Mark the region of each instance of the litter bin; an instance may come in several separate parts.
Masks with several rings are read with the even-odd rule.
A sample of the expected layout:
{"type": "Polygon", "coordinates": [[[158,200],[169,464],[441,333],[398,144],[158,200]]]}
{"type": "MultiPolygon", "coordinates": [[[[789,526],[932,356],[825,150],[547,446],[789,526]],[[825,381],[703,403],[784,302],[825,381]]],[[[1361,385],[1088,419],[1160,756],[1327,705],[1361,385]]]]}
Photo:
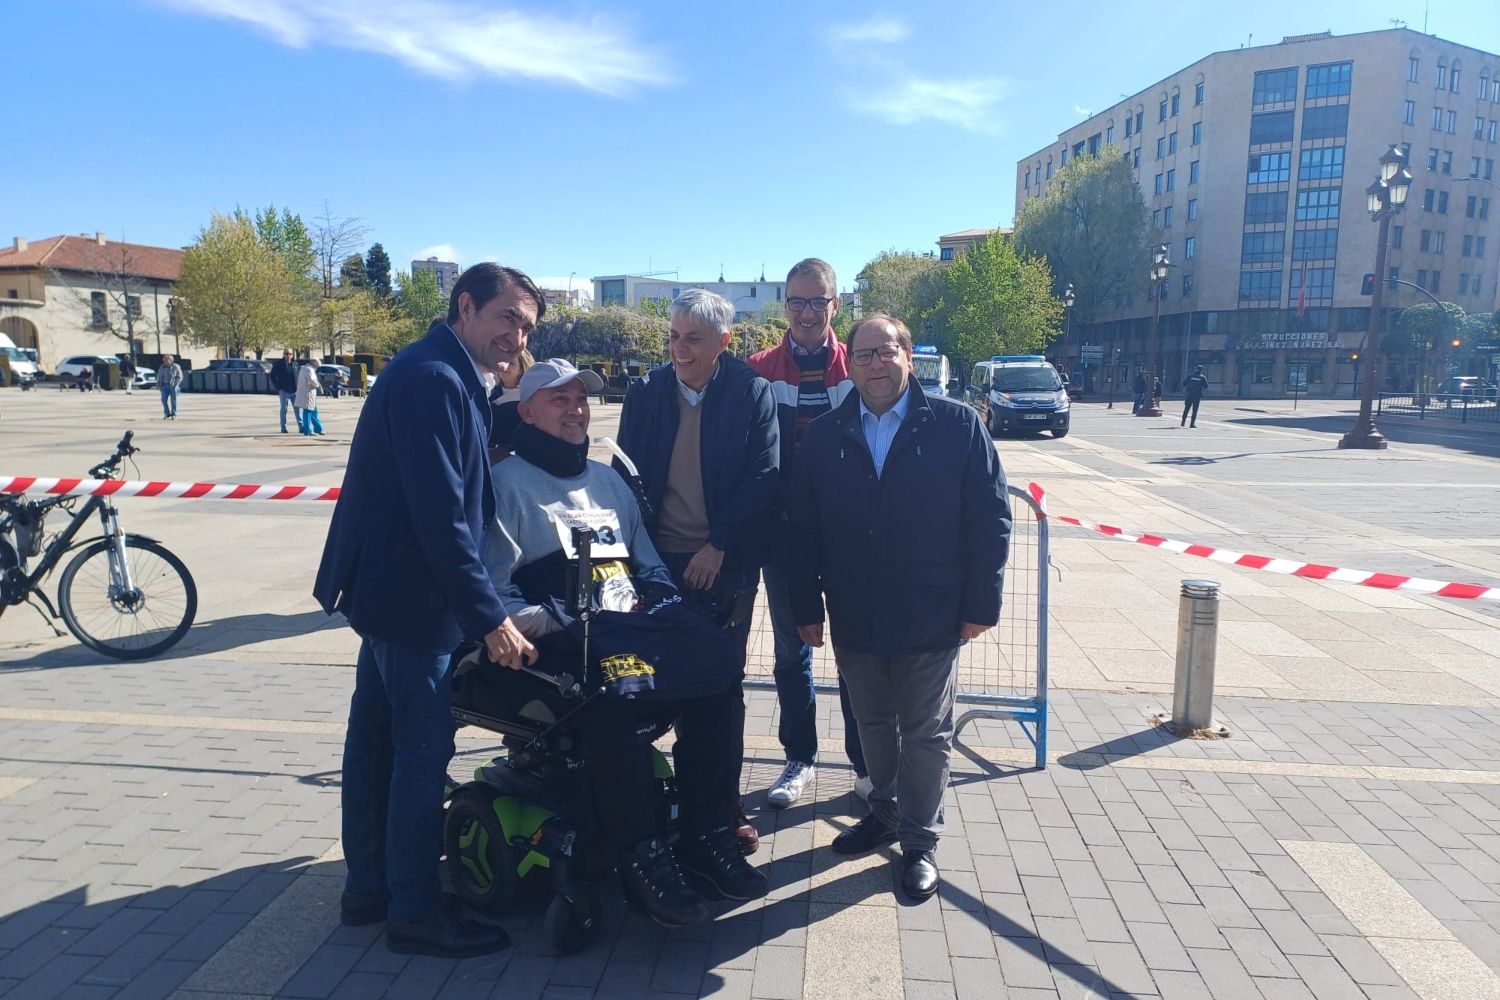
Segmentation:
{"type": "Polygon", "coordinates": [[[96,361],[93,366],[95,387],[102,390],[112,390],[122,387],[118,362],[100,362],[96,361]]]}

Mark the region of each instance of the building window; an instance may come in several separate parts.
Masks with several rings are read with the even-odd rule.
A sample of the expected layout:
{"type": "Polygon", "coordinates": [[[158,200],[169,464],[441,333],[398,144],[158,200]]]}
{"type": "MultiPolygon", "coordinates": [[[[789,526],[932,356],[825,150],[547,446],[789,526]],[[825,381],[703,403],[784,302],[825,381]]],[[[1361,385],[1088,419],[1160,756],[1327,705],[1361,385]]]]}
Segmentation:
{"type": "Polygon", "coordinates": [[[1178,116],[1180,109],[1180,95],[1174,94],[1171,98],[1171,116],[1174,117],[1178,116]]]}
{"type": "Polygon", "coordinates": [[[1497,141],[1497,120],[1489,120],[1487,128],[1487,141],[1493,143],[1497,141]]]}
{"type": "Polygon", "coordinates": [[[1254,301],[1281,301],[1281,272],[1277,270],[1257,270],[1255,271],[1242,271],[1240,277],[1239,299],[1254,301]]]}
{"type": "Polygon", "coordinates": [[[1481,158],[1477,156],[1471,158],[1471,166],[1468,175],[1471,178],[1478,178],[1480,171],[1481,158]]]}
{"type": "Polygon", "coordinates": [[[1292,257],[1293,261],[1324,260],[1333,260],[1337,255],[1338,230],[1333,228],[1324,229],[1299,229],[1295,231],[1292,257]]]}
{"type": "Polygon", "coordinates": [[[1437,204],[1437,213],[1446,215],[1448,212],[1449,192],[1443,191],[1438,193],[1437,204]]]}
{"type": "Polygon", "coordinates": [[[1450,92],[1455,94],[1460,92],[1460,88],[1461,70],[1456,66],[1451,70],[1449,88],[1450,92]]]}
{"type": "Polygon", "coordinates": [[[940,260],[945,261],[951,261],[955,259],[955,247],[942,247],[940,250],[940,260]]]}
{"type": "Polygon", "coordinates": [[[1466,208],[1465,212],[1466,218],[1475,218],[1478,204],[1478,196],[1471,195],[1466,197],[1466,208]]]}
{"type": "Polygon", "coordinates": [[[1291,270],[1291,279],[1290,294],[1295,299],[1301,297],[1305,286],[1307,299],[1331,299],[1333,294],[1334,267],[1310,267],[1291,270]]]}
{"type": "Polygon", "coordinates": [[[1427,171],[1434,171],[1437,169],[1440,150],[1435,147],[1430,147],[1427,161],[1427,171]]]}
{"type": "Polygon", "coordinates": [[[1202,122],[1197,122],[1192,124],[1191,133],[1191,145],[1196,146],[1201,145],[1202,122]]]}
{"type": "Polygon", "coordinates": [[[1197,199],[1189,199],[1187,203],[1187,221],[1196,221],[1198,218],[1198,203],[1197,199]]]}
{"type": "Polygon", "coordinates": [[[1416,56],[1409,56],[1408,78],[1408,82],[1418,82],[1420,73],[1420,59],[1416,56]]]}
{"type": "Polygon", "coordinates": [[[1249,141],[1251,145],[1291,143],[1294,133],[1294,112],[1290,110],[1259,113],[1252,115],[1249,141]]]}
{"type": "Polygon", "coordinates": [[[1449,110],[1446,114],[1446,127],[1445,131],[1450,134],[1456,133],[1456,111],[1449,110]]]}
{"type": "Polygon", "coordinates": [[[1140,154],[1141,150],[1138,146],[1133,152],[1132,165],[1134,169],[1139,169],[1140,165],[1140,154]]]}
{"type": "Polygon", "coordinates": [[[1133,126],[1133,117],[1128,115],[1125,117],[1125,129],[1124,134],[1125,138],[1129,138],[1133,133],[1132,124],[1133,126]]]}
{"type": "Polygon", "coordinates": [[[1195,98],[1194,102],[1195,106],[1199,106],[1203,104],[1205,93],[1205,84],[1200,82],[1195,85],[1195,98]]]}
{"type": "Polygon", "coordinates": [[[1446,233],[1442,231],[1421,230],[1420,251],[1438,254],[1444,254],[1446,233]]]}
{"type": "Polygon", "coordinates": [[[1469,275],[1466,273],[1461,273],[1459,280],[1459,287],[1458,291],[1460,295],[1468,295],[1469,275]]]}
{"type": "Polygon", "coordinates": [[[1115,128],[1113,125],[1109,125],[1106,130],[1105,137],[1105,145],[1114,145],[1114,136],[1115,128]]]}
{"type": "Polygon", "coordinates": [[[1345,104],[1310,107],[1304,110],[1301,136],[1303,140],[1334,138],[1344,137],[1347,133],[1349,105],[1345,104]]]}
{"type": "Polygon", "coordinates": [[[1439,294],[1441,290],[1441,271],[1433,270],[1430,274],[1430,286],[1428,290],[1435,295],[1439,294]]]}
{"type": "Polygon", "coordinates": [[[1242,264],[1278,264],[1283,260],[1285,243],[1285,232],[1281,231],[1244,233],[1242,237],[1242,264]]]}
{"type": "Polygon", "coordinates": [[[129,318],[133,320],[138,320],[142,317],[141,306],[141,298],[137,295],[126,295],[126,308],[129,318]]]}
{"type": "Polygon", "coordinates": [[[1053,175],[1053,163],[1051,157],[1049,157],[1046,163],[1046,179],[1050,180],[1053,175]]]}
{"type": "Polygon", "coordinates": [[[1424,269],[1419,269],[1417,273],[1416,284],[1420,287],[1430,290],[1432,289],[1428,289],[1428,272],[1424,269]]]}
{"type": "Polygon", "coordinates": [[[1138,134],[1143,130],[1143,121],[1144,111],[1137,111],[1135,118],[1135,129],[1138,134]]]}
{"type": "Polygon", "coordinates": [[[1442,125],[1442,113],[1443,109],[1434,105],[1433,110],[1432,121],[1432,129],[1435,131],[1441,131],[1442,125]]]}
{"type": "Polygon", "coordinates": [[[1166,173],[1166,189],[1168,192],[1175,190],[1175,169],[1169,169],[1166,173]]]}
{"type": "Polygon", "coordinates": [[[1345,147],[1340,146],[1301,150],[1299,158],[1299,181],[1337,179],[1343,177],[1344,169],[1345,147]]]}
{"type": "Polygon", "coordinates": [[[1189,184],[1196,184],[1199,180],[1199,161],[1195,160],[1190,162],[1189,175],[1189,184]]]}
{"type": "Polygon", "coordinates": [[[1031,172],[1029,168],[1025,171],[1024,180],[1024,189],[1029,190],[1031,186],[1031,172]]]}
{"type": "Polygon", "coordinates": [[[1410,100],[1404,101],[1403,124],[1410,125],[1414,125],[1415,119],[1415,102],[1410,100]]]}
{"type": "Polygon", "coordinates": [[[1166,121],[1168,114],[1168,101],[1164,99],[1160,102],[1159,109],[1159,121],[1162,122],[1166,121]]]}
{"type": "Polygon", "coordinates": [[[1176,154],[1178,147],[1178,133],[1174,131],[1168,135],[1168,154],[1176,154]]]}
{"type": "Polygon", "coordinates": [[[1484,116],[1476,116],[1474,120],[1473,138],[1479,140],[1483,138],[1485,122],[1484,116]]]}
{"type": "Polygon", "coordinates": [[[1060,163],[1065,166],[1068,162],[1069,157],[1068,146],[1063,146],[1060,153],[1060,163]]]}
{"type": "Polygon", "coordinates": [[[1173,206],[1169,205],[1163,209],[1163,228],[1171,228],[1173,225],[1173,218],[1174,210],[1173,206]]]}
{"type": "Polygon", "coordinates": [[[1404,233],[1404,226],[1396,225],[1391,227],[1390,242],[1390,247],[1396,249],[1400,249],[1402,245],[1404,233]]]}
{"type": "Polygon", "coordinates": [[[1192,293],[1192,285],[1193,279],[1191,273],[1184,273],[1182,276],[1182,297],[1189,297],[1192,293]]]}
{"type": "Polygon", "coordinates": [[[1161,211],[1158,209],[1152,211],[1152,228],[1157,229],[1161,228],[1161,211]]]}
{"type": "Polygon", "coordinates": [[[1085,141],[1080,141],[1073,146],[1072,154],[1075,159],[1083,155],[1085,148],[1085,141]]]}
{"type": "Polygon", "coordinates": [[[1288,195],[1286,191],[1247,194],[1245,202],[1245,216],[1244,221],[1246,225],[1284,223],[1286,218],[1288,195]]]}
{"type": "Polygon", "coordinates": [[[95,291],[90,293],[90,306],[91,316],[90,321],[92,326],[97,327],[106,326],[108,322],[106,296],[104,292],[95,291]]]}
{"type": "Polygon", "coordinates": [[[1339,217],[1341,188],[1321,188],[1323,189],[1299,190],[1297,194],[1295,217],[1297,221],[1331,220],[1339,217]]]}
{"type": "Polygon", "coordinates": [[[1436,89],[1444,91],[1447,87],[1447,67],[1445,63],[1440,62],[1437,67],[1435,81],[1436,89]]]}
{"type": "Polygon", "coordinates": [[[1424,192],[1423,201],[1423,211],[1430,213],[1434,210],[1435,191],[1429,189],[1424,192]]]}
{"type": "Polygon", "coordinates": [[[1291,152],[1250,154],[1247,184],[1268,184],[1289,182],[1291,152]]]}
{"type": "Polygon", "coordinates": [[[1349,95],[1352,75],[1352,61],[1308,66],[1307,72],[1305,96],[1308,99],[1325,98],[1349,95]]]}
{"type": "Polygon", "coordinates": [[[1452,166],[1453,154],[1449,151],[1445,151],[1443,155],[1441,167],[1441,172],[1445,174],[1452,174],[1452,166]]]}
{"type": "Polygon", "coordinates": [[[1185,245],[1185,259],[1192,259],[1195,257],[1196,237],[1191,236],[1186,238],[1185,245]]]}
{"type": "Polygon", "coordinates": [[[1090,156],[1097,156],[1099,151],[1101,136],[1096,133],[1087,140],[1088,144],[1088,151],[1090,156]]]}
{"type": "Polygon", "coordinates": [[[1473,244],[1473,235],[1463,235],[1461,256],[1468,258],[1472,256],[1473,244]]]}
{"type": "Polygon", "coordinates": [[[1158,137],[1156,141],[1156,153],[1155,158],[1159,160],[1163,158],[1165,154],[1165,137],[1158,137]]]}
{"type": "Polygon", "coordinates": [[[1155,175],[1154,182],[1154,195],[1162,195],[1164,191],[1164,175],[1160,173],[1155,175]]]}
{"type": "Polygon", "coordinates": [[[1479,220],[1486,220],[1489,218],[1490,198],[1484,196],[1480,201],[1478,216],[1479,220]]]}
{"type": "Polygon", "coordinates": [[[1296,98],[1298,71],[1296,67],[1284,69],[1262,71],[1255,73],[1252,97],[1252,107],[1258,107],[1272,104],[1293,103],[1296,98]]]}

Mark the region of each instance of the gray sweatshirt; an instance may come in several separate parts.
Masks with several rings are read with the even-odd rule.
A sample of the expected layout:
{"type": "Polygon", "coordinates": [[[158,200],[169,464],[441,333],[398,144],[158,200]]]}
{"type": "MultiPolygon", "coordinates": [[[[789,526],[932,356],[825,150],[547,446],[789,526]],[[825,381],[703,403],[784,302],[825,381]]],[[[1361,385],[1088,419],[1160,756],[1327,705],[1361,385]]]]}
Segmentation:
{"type": "Polygon", "coordinates": [[[568,535],[573,525],[586,525],[594,529],[593,557],[597,559],[620,558],[629,564],[632,576],[673,586],[673,580],[644,529],[637,500],[628,485],[612,467],[590,460],[581,476],[565,478],[554,476],[515,455],[493,466],[491,472],[495,493],[497,522],[486,534],[484,561],[508,615],[525,635],[534,637],[556,629],[556,624],[542,608],[528,605],[511,579],[517,570],[565,548],[572,554],[568,535]]]}

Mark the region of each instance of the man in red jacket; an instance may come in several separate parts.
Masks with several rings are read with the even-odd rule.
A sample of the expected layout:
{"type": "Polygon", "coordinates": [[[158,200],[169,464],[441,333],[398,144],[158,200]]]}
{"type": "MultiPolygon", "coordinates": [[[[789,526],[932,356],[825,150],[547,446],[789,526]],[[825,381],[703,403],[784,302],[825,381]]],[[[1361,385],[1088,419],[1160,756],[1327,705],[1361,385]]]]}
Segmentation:
{"type": "MultiPolygon", "coordinates": [[[[794,265],[786,276],[785,309],[790,328],[781,345],[750,356],[749,366],[770,383],[780,422],[780,471],[783,487],[791,481],[796,451],[806,426],[816,417],[833,410],[853,391],[847,349],[833,334],[832,323],[839,306],[835,270],[822,259],[807,258],[794,265]]],[[[788,596],[785,550],[787,539],[784,510],[776,521],[779,537],[774,540],[762,571],[774,636],[775,663],[774,674],[780,711],[779,736],[787,761],[781,776],[768,788],[767,803],[776,809],[794,805],[813,780],[818,747],[811,648],[800,639],[788,596]]],[[[845,727],[845,750],[855,770],[855,792],[867,798],[870,787],[857,728],[841,678],[840,698],[845,727]]]]}

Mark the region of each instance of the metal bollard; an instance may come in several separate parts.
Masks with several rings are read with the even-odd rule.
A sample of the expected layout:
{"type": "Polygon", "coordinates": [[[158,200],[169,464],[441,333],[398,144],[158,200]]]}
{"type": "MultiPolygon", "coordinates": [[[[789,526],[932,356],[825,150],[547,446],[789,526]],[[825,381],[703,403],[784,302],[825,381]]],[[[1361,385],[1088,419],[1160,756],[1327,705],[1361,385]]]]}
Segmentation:
{"type": "Polygon", "coordinates": [[[1226,737],[1229,731],[1213,721],[1213,700],[1216,660],[1220,583],[1207,580],[1184,580],[1181,585],[1173,708],[1170,729],[1182,736],[1226,737]]]}

